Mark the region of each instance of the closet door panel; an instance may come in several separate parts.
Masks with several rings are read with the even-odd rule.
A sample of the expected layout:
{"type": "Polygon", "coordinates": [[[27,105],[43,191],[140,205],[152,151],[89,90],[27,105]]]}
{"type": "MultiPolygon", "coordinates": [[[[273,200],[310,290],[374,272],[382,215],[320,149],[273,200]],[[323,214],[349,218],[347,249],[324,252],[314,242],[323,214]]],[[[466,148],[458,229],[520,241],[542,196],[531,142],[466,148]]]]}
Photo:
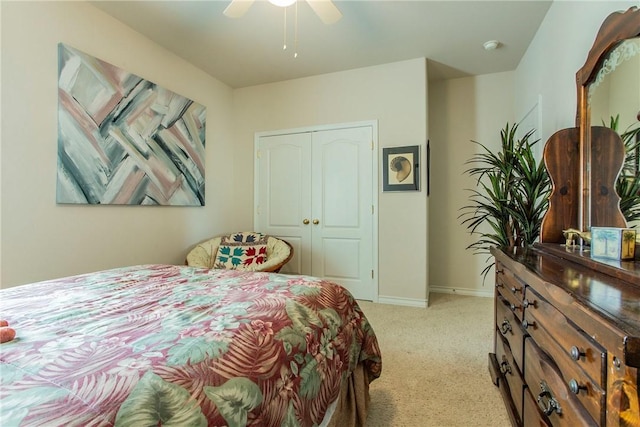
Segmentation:
{"type": "Polygon", "coordinates": [[[360,222],[359,167],[357,161],[359,148],[356,142],[339,140],[328,143],[322,147],[322,158],[319,166],[321,179],[318,183],[321,194],[317,202],[319,206],[313,212],[320,211],[323,219],[325,228],[335,228],[357,230],[360,222]]]}
{"type": "Polygon", "coordinates": [[[265,233],[282,238],[289,242],[294,249],[294,255],[291,261],[283,267],[282,272],[293,274],[311,274],[311,259],[310,255],[311,227],[304,222],[311,219],[311,198],[309,189],[311,185],[311,135],[307,133],[293,134],[260,137],[258,156],[259,167],[258,186],[258,201],[256,209],[257,229],[265,233]]]}
{"type": "Polygon", "coordinates": [[[345,279],[358,280],[360,277],[360,271],[359,260],[361,256],[360,243],[359,239],[338,239],[324,238],[323,243],[324,253],[322,270],[325,272],[326,276],[341,282],[345,279]]]}
{"type": "Polygon", "coordinates": [[[371,188],[372,176],[371,160],[373,155],[372,150],[372,127],[361,127],[313,132],[312,143],[313,148],[312,157],[312,274],[339,282],[352,292],[356,298],[372,300],[375,294],[372,277],[373,261],[372,253],[373,197],[371,188]]]}

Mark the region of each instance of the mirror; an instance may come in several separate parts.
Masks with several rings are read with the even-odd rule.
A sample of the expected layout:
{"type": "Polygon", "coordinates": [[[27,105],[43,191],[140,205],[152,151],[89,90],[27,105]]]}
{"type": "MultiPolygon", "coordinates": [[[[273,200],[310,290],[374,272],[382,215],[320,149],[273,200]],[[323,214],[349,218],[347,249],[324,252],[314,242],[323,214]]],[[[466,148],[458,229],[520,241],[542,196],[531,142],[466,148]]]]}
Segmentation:
{"type": "MultiPolygon", "coordinates": [[[[631,182],[638,179],[639,167],[638,145],[640,144],[640,102],[640,37],[622,41],[608,54],[594,80],[588,87],[587,102],[590,109],[590,120],[593,125],[604,126],[615,126],[617,132],[623,136],[626,158],[623,170],[623,177],[631,182]]],[[[640,220],[630,221],[630,214],[627,210],[627,205],[621,200],[621,210],[627,221],[629,227],[640,227],[640,220]]],[[[636,200],[629,199],[634,204],[640,203],[636,200]]],[[[619,195],[625,199],[624,193],[619,195]]]]}
{"type": "MultiPolygon", "coordinates": [[[[610,126],[612,117],[619,117],[617,132],[621,133],[638,125],[640,109],[640,31],[640,10],[635,6],[624,12],[614,12],[605,19],[598,33],[584,65],[576,75],[578,94],[578,107],[576,119],[576,125],[580,130],[581,182],[582,197],[579,210],[580,214],[579,225],[580,229],[587,230],[592,226],[602,226],[623,227],[634,224],[627,224],[619,205],[619,201],[614,197],[601,197],[601,193],[615,191],[615,183],[608,190],[600,191],[603,186],[602,179],[609,180],[611,174],[604,170],[606,177],[599,176],[603,169],[612,168],[618,170],[621,166],[618,162],[619,154],[610,152],[620,150],[609,146],[621,144],[614,137],[605,133],[604,139],[594,137],[596,132],[601,132],[593,126],[610,126]]],[[[625,152],[622,145],[623,161],[625,152]]]]}

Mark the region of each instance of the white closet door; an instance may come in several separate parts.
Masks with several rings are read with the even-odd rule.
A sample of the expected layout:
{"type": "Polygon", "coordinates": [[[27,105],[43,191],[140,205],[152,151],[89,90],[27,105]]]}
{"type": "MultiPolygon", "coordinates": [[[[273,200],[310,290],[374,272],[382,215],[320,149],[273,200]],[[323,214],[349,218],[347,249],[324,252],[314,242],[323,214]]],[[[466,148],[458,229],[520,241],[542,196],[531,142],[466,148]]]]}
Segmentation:
{"type": "Polygon", "coordinates": [[[298,274],[311,274],[311,228],[309,224],[311,216],[311,133],[301,133],[260,137],[258,147],[258,172],[256,218],[256,229],[264,233],[282,238],[292,245],[294,252],[293,259],[281,269],[281,273],[298,274]]]}
{"type": "Polygon", "coordinates": [[[372,276],[373,272],[373,213],[372,130],[371,126],[313,132],[312,141],[312,240],[312,275],[336,281],[349,289],[356,298],[369,300],[373,300],[377,295],[372,276]]]}
{"type": "Polygon", "coordinates": [[[288,240],[294,248],[294,258],[281,269],[282,273],[311,275],[336,281],[347,288],[358,299],[377,300],[376,282],[373,278],[375,250],[373,243],[375,226],[373,213],[375,181],[374,172],[373,129],[371,125],[341,129],[312,131],[288,134],[259,136],[257,145],[256,184],[256,230],[288,240]]]}

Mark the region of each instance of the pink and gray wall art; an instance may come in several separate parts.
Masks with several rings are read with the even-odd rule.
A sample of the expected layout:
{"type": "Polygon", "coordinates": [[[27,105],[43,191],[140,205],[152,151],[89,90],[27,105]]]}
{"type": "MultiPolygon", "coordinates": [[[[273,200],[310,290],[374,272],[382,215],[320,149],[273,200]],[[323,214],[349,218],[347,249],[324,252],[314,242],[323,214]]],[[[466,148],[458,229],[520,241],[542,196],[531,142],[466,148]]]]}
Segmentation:
{"type": "Polygon", "coordinates": [[[205,202],[205,133],[206,107],[131,73],[61,43],[58,47],[58,160],[57,175],[57,203],[68,204],[165,205],[180,206],[203,206],[205,202]]]}

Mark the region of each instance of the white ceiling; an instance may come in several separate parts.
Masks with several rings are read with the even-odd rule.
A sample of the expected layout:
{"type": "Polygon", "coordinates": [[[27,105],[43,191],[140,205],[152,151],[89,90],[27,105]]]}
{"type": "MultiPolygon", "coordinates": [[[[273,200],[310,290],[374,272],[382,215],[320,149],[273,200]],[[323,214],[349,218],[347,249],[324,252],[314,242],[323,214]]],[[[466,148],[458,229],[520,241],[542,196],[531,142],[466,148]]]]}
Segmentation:
{"type": "Polygon", "coordinates": [[[344,16],[336,24],[324,25],[304,0],[298,0],[298,57],[293,59],[294,6],[288,8],[288,50],[283,52],[284,28],[284,10],[262,0],[256,1],[242,18],[234,19],[222,15],[230,0],[202,1],[111,1],[91,1],[95,6],[228,85],[236,88],[423,57],[429,59],[429,80],[451,78],[515,70],[553,0],[465,1],[377,1],[369,0],[333,1],[344,16]],[[493,39],[501,41],[500,47],[493,51],[484,51],[483,42],[493,39]]]}

